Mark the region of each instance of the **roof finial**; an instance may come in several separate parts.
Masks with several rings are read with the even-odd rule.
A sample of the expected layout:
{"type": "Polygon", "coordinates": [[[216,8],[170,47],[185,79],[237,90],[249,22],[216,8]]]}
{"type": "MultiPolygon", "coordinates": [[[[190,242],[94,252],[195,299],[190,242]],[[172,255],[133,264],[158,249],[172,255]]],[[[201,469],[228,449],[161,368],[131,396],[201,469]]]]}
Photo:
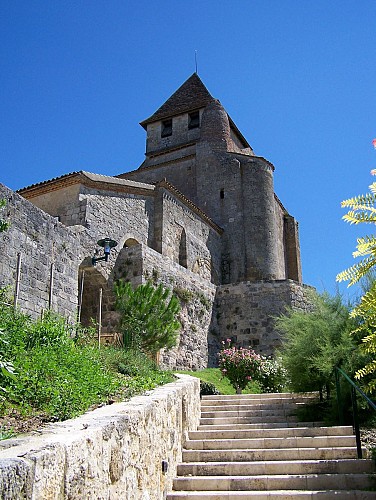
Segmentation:
{"type": "Polygon", "coordinates": [[[198,70],[197,59],[197,50],[195,50],[195,73],[198,74],[198,70]]]}

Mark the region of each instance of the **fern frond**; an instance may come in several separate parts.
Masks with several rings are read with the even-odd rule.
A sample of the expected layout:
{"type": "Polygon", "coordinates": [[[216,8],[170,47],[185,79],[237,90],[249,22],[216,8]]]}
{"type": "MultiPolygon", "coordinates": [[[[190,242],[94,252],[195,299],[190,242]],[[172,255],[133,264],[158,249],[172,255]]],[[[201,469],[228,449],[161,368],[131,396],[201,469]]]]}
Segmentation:
{"type": "Polygon", "coordinates": [[[346,207],[350,207],[354,209],[358,209],[359,205],[363,205],[367,207],[369,207],[373,206],[376,202],[376,188],[375,190],[375,194],[369,193],[351,198],[343,201],[341,203],[341,207],[346,208],[346,207]]]}
{"type": "Polygon", "coordinates": [[[376,182],[373,182],[369,187],[369,188],[371,192],[372,193],[376,195],[376,182]]]}
{"type": "Polygon", "coordinates": [[[375,256],[370,256],[355,264],[346,270],[339,273],[336,277],[337,282],[345,281],[349,281],[348,287],[358,282],[361,278],[365,276],[374,265],[376,265],[376,260],[375,256]]]}
{"type": "Polygon", "coordinates": [[[365,236],[367,237],[359,238],[357,240],[357,250],[353,252],[353,257],[363,256],[366,255],[371,254],[375,256],[376,256],[376,238],[373,236],[365,236]]]}
{"type": "Polygon", "coordinates": [[[375,213],[370,213],[366,211],[363,210],[359,212],[353,211],[355,210],[350,210],[349,212],[342,217],[342,219],[351,224],[370,223],[376,223],[376,210],[375,213]]]}
{"type": "Polygon", "coordinates": [[[376,372],[376,360],[373,360],[364,367],[358,370],[357,371],[355,374],[355,378],[358,379],[362,378],[368,374],[376,372]]]}

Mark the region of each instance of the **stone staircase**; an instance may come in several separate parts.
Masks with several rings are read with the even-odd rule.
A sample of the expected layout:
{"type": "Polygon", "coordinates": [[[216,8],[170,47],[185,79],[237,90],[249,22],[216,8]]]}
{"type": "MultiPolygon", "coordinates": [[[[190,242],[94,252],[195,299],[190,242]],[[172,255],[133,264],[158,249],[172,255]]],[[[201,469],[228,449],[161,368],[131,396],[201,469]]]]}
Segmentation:
{"type": "Polygon", "coordinates": [[[356,441],[350,426],[325,427],[315,422],[297,422],[296,409],[313,400],[314,394],[284,394],[220,396],[204,396],[201,405],[201,418],[198,430],[190,433],[183,452],[183,463],[179,464],[172,492],[166,496],[168,500],[194,499],[198,500],[281,499],[285,500],[298,499],[376,499],[375,467],[372,460],[357,460],[356,441]]]}

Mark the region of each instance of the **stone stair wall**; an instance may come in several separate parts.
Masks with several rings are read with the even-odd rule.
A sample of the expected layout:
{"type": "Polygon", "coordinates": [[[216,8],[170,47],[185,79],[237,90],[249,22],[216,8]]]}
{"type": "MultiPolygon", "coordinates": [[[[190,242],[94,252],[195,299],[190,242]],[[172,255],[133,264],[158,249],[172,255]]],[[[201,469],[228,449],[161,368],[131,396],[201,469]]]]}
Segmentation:
{"type": "Polygon", "coordinates": [[[320,422],[299,422],[296,415],[297,409],[314,398],[314,394],[286,394],[219,396],[204,396],[201,406],[201,420],[197,431],[191,431],[183,453],[183,461],[178,466],[178,474],[173,483],[173,491],[167,496],[168,500],[194,499],[198,500],[279,499],[283,500],[298,499],[376,499],[375,463],[370,460],[357,460],[356,441],[351,427],[343,426],[326,427],[320,422]]]}
{"type": "Polygon", "coordinates": [[[5,500],[33,499],[38,500],[80,500],[87,499],[116,500],[161,500],[172,487],[173,478],[176,474],[176,467],[182,456],[182,448],[190,430],[197,429],[200,414],[199,379],[180,374],[178,381],[158,388],[144,395],[135,397],[127,402],[104,406],[75,419],[48,425],[40,431],[27,436],[0,441],[0,499],[5,500]],[[167,464],[167,471],[162,467],[167,464]]]}

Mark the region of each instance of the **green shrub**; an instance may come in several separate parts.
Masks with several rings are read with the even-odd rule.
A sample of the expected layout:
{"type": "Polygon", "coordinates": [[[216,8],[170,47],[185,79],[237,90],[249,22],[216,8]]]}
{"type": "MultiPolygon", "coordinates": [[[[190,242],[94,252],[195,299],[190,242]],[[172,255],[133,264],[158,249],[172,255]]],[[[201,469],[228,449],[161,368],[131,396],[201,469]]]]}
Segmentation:
{"type": "Polygon", "coordinates": [[[261,391],[267,393],[275,393],[282,392],[287,385],[288,379],[287,370],[283,366],[281,358],[277,358],[275,359],[262,357],[260,368],[260,371],[257,377],[257,381],[259,382],[261,391]]]}
{"type": "Polygon", "coordinates": [[[73,337],[73,329],[64,318],[51,311],[46,311],[40,319],[29,323],[29,327],[27,331],[27,335],[25,341],[25,349],[31,349],[35,347],[52,346],[59,343],[61,345],[67,342],[70,342],[73,337]]]}
{"type": "Polygon", "coordinates": [[[252,350],[243,348],[231,347],[231,339],[227,339],[226,342],[222,342],[223,346],[222,350],[218,353],[219,359],[219,366],[223,376],[227,378],[238,394],[241,393],[246,387],[249,382],[253,380],[258,380],[262,361],[261,357],[252,350]]]}
{"type": "Polygon", "coordinates": [[[15,434],[14,430],[11,428],[0,427],[0,441],[3,440],[11,438],[16,435],[15,434]]]}
{"type": "MultiPolygon", "coordinates": [[[[9,227],[10,223],[7,221],[0,218],[0,232],[2,232],[6,231],[9,227]]],[[[6,200],[2,199],[0,199],[0,210],[6,206],[6,200]]]]}
{"type": "Polygon", "coordinates": [[[207,395],[219,395],[221,394],[214,384],[210,383],[200,380],[200,396],[207,395]]]}
{"type": "Polygon", "coordinates": [[[187,289],[180,287],[174,287],[173,292],[183,303],[189,303],[194,297],[194,296],[193,292],[187,289]]]}
{"type": "Polygon", "coordinates": [[[320,391],[321,395],[325,389],[329,396],[333,383],[333,371],[335,366],[341,365],[349,375],[353,375],[359,363],[359,356],[356,343],[350,332],[354,327],[354,323],[349,314],[349,308],[343,304],[340,296],[331,297],[327,294],[313,294],[311,298],[313,309],[309,312],[290,310],[284,315],[276,319],[276,327],[281,332],[282,344],[280,351],[283,364],[287,371],[292,390],[297,391],[320,391]]]}
{"type": "Polygon", "coordinates": [[[136,349],[121,349],[108,345],[105,349],[101,349],[100,354],[102,364],[110,370],[117,372],[123,376],[121,379],[122,385],[122,397],[129,397],[134,394],[139,393],[145,390],[149,390],[159,385],[172,382],[175,378],[171,371],[164,371],[159,368],[154,361],[150,359],[147,355],[136,349]]]}

